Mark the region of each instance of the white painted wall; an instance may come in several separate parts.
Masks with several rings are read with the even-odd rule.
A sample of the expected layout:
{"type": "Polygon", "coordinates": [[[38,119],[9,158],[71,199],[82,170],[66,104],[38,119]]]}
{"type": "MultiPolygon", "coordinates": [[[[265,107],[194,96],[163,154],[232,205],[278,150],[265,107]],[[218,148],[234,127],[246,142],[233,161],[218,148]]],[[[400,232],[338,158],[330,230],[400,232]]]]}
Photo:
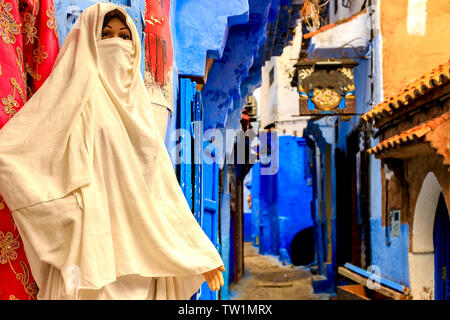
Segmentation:
{"type": "Polygon", "coordinates": [[[278,73],[276,61],[276,57],[272,57],[271,60],[267,61],[266,62],[262,69],[262,84],[260,90],[260,107],[261,111],[260,115],[261,125],[261,130],[265,126],[277,120],[278,100],[277,92],[278,82],[276,81],[278,73]],[[272,69],[274,73],[274,82],[270,85],[269,76],[272,69]]]}
{"type": "Polygon", "coordinates": [[[409,35],[420,36],[425,36],[426,32],[427,0],[408,0],[407,23],[407,30],[409,35]]]}
{"type": "MultiPolygon", "coordinates": [[[[364,0],[351,0],[350,3],[350,7],[348,8],[342,6],[342,0],[330,0],[330,23],[333,23],[339,20],[346,19],[359,12],[364,2],[364,0]],[[335,11],[335,5],[336,1],[338,5],[338,9],[336,13],[335,11]]],[[[376,0],[372,0],[372,4],[375,4],[376,0]]]]}
{"type": "Polygon", "coordinates": [[[302,40],[302,34],[299,27],[291,45],[284,48],[282,55],[278,57],[272,57],[270,61],[266,61],[265,65],[262,69],[262,84],[259,90],[260,99],[258,106],[258,110],[261,122],[261,128],[275,121],[277,130],[279,135],[292,135],[301,136],[303,131],[307,124],[306,122],[307,118],[294,117],[291,115],[298,115],[299,111],[298,95],[296,87],[291,87],[292,74],[294,70],[294,66],[297,62],[302,40]],[[269,81],[269,74],[272,67],[274,71],[274,81],[270,86],[269,81]]]}
{"type": "Polygon", "coordinates": [[[412,240],[411,251],[408,255],[411,292],[413,299],[434,299],[434,295],[435,283],[434,279],[435,275],[434,254],[433,234],[435,215],[439,197],[441,193],[441,188],[437,179],[433,172],[429,172],[425,178],[416,202],[412,232],[412,240]]]}

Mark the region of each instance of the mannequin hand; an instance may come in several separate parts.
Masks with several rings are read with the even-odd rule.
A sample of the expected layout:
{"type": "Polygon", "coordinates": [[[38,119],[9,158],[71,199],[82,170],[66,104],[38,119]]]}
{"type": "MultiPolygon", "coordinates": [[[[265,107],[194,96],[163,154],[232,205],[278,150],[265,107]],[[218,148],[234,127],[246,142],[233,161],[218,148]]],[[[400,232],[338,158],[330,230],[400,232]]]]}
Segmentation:
{"type": "Polygon", "coordinates": [[[226,267],[222,266],[220,267],[204,273],[203,274],[206,280],[211,291],[215,291],[220,289],[220,287],[224,285],[224,279],[222,274],[223,270],[224,272],[226,267]]]}

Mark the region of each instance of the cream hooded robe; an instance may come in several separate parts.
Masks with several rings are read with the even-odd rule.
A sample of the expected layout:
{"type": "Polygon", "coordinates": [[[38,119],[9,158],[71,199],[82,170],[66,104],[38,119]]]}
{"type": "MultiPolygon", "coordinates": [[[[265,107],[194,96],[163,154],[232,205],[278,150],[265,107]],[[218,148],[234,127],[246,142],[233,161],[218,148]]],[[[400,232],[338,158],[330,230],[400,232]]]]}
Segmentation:
{"type": "Polygon", "coordinates": [[[180,187],[168,153],[153,115],[149,97],[140,73],[141,44],[135,25],[124,9],[111,4],[97,3],[83,12],[68,35],[60,51],[51,74],[43,85],[14,117],[0,131],[0,192],[11,211],[22,238],[33,275],[40,290],[38,299],[189,299],[205,280],[203,273],[224,265],[219,254],[192,214],[180,187]],[[117,8],[125,14],[132,34],[132,41],[119,38],[101,40],[103,19],[106,13],[117,8]]]}

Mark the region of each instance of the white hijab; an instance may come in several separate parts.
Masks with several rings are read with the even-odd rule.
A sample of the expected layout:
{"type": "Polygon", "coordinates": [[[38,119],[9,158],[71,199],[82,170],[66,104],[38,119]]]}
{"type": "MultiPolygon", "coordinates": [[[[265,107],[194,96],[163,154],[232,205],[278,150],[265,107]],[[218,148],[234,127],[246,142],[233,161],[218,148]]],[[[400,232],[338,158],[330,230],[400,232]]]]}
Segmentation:
{"type": "Polygon", "coordinates": [[[13,215],[23,239],[27,256],[37,255],[30,264],[38,286],[43,285],[48,277],[44,275],[45,265],[50,265],[62,271],[73,264],[81,269],[81,289],[97,289],[115,281],[120,276],[135,274],[145,277],[157,277],[173,286],[167,297],[188,299],[205,280],[202,274],[223,265],[221,257],[192,214],[179,184],[163,140],[154,118],[149,97],[140,72],[141,43],[135,25],[124,9],[113,4],[97,3],[83,12],[64,42],[49,78],[25,105],[0,131],[0,192],[13,215]],[[132,36],[132,41],[116,38],[100,40],[104,15],[115,8],[125,13],[132,36]],[[84,213],[80,216],[65,210],[71,195],[75,195],[84,213]]]}

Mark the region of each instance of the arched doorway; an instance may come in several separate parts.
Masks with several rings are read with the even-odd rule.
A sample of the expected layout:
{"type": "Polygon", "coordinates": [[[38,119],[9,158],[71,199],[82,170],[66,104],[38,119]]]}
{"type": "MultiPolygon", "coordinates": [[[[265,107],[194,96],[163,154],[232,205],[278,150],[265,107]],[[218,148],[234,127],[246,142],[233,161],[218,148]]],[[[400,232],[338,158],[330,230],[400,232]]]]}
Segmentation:
{"type": "Polygon", "coordinates": [[[435,262],[434,231],[435,219],[439,201],[442,191],[438,181],[434,173],[429,172],[423,182],[416,203],[414,213],[414,220],[412,228],[411,251],[408,258],[409,266],[410,284],[412,297],[416,300],[430,300],[435,299],[435,262]]]}
{"type": "Polygon", "coordinates": [[[292,264],[296,266],[303,265],[308,265],[314,261],[314,231],[313,227],[308,227],[297,233],[294,237],[291,243],[290,250],[291,248],[291,258],[292,264]]]}
{"type": "Polygon", "coordinates": [[[436,216],[434,226],[434,234],[433,238],[435,251],[434,250],[435,264],[435,300],[450,300],[450,274],[449,276],[450,268],[450,226],[448,209],[445,203],[444,197],[441,193],[436,212],[436,216]]]}

